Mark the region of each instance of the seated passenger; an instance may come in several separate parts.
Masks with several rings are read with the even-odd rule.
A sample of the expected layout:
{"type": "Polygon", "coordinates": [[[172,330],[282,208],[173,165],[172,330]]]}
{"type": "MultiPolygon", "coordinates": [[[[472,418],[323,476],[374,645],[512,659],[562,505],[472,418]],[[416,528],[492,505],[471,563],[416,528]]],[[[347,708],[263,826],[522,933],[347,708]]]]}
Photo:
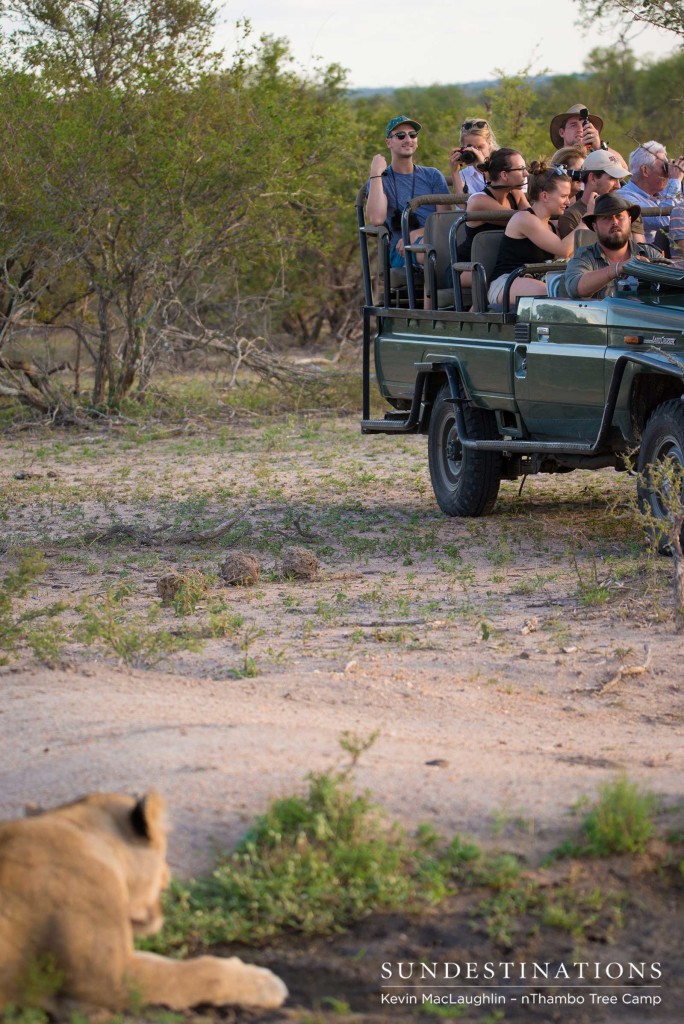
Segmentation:
{"type": "MultiPolygon", "coordinates": [[[[560,167],[549,167],[543,162],[534,161],[531,165],[528,184],[528,197],[531,208],[515,213],[507,225],[488,294],[490,304],[501,303],[505,283],[509,273],[525,264],[541,262],[571,256],[573,249],[573,235],[561,239],[549,219],[562,215],[568,205],[570,193],[570,178],[560,167]]],[[[547,295],[546,283],[534,278],[518,277],[513,283],[510,293],[511,298],[527,295],[547,295]]]]}
{"type": "MultiPolygon", "coordinates": [[[[422,126],[418,122],[403,115],[391,119],[386,128],[386,144],[392,156],[389,168],[385,156],[377,154],[373,157],[367,190],[366,216],[370,224],[377,226],[385,224],[390,232],[390,267],[404,267],[404,245],[401,229],[401,215],[408,202],[415,197],[434,194],[446,195],[450,192],[445,177],[437,168],[418,165],[414,163],[413,157],[418,145],[417,138],[422,126]]],[[[411,226],[410,238],[412,243],[422,240],[423,226],[427,217],[437,209],[448,211],[450,207],[438,207],[427,205],[419,207],[413,215],[415,219],[411,226]]]]}
{"type": "MultiPolygon", "coordinates": [[[[457,248],[458,261],[469,262],[471,258],[471,250],[474,237],[479,233],[486,230],[498,229],[503,232],[505,225],[499,221],[492,222],[487,219],[487,212],[514,211],[528,209],[530,205],[523,191],[527,181],[527,170],[523,156],[516,150],[509,148],[502,148],[497,150],[478,167],[488,176],[489,182],[482,191],[470,195],[467,202],[466,210],[470,213],[482,213],[482,219],[468,221],[465,226],[465,239],[457,248]]],[[[461,276],[461,285],[468,286],[471,282],[471,272],[464,272],[461,276]]]]}
{"type": "Polygon", "coordinates": [[[623,273],[624,262],[634,257],[650,260],[661,257],[659,250],[647,244],[635,242],[632,237],[632,224],[640,215],[640,207],[632,204],[619,193],[611,192],[599,197],[596,202],[594,212],[585,216],[585,223],[596,232],[598,241],[592,245],[580,247],[568,264],[565,274],[565,285],[568,295],[573,298],[592,297],[598,300],[616,293],[618,280],[623,273]]]}
{"type": "MultiPolygon", "coordinates": [[[[625,194],[629,201],[645,207],[667,207],[682,200],[682,181],[684,177],[684,156],[669,161],[664,145],[655,140],[650,140],[630,153],[629,166],[632,177],[629,183],[624,186],[625,194]]],[[[653,243],[658,230],[667,231],[669,226],[669,216],[665,211],[662,216],[647,217],[634,228],[634,235],[641,241],[653,243]]]]}
{"type": "Polygon", "coordinates": [[[576,200],[559,219],[558,224],[559,234],[563,237],[575,230],[582,227],[585,216],[594,212],[594,204],[598,197],[620,188],[622,179],[628,176],[628,173],[611,153],[598,149],[588,155],[582,166],[582,176],[583,190],[576,200]]]}
{"type": "Polygon", "coordinates": [[[452,150],[449,157],[453,178],[453,190],[456,194],[460,191],[471,194],[483,191],[486,184],[486,178],[479,166],[498,148],[498,144],[487,119],[466,118],[461,126],[459,147],[452,150]]]}
{"type": "Polygon", "coordinates": [[[557,150],[553,155],[550,162],[554,166],[560,166],[564,167],[568,170],[571,181],[571,193],[569,206],[573,204],[576,200],[578,195],[582,190],[581,178],[579,176],[586,154],[583,147],[575,146],[566,146],[557,150]]]}

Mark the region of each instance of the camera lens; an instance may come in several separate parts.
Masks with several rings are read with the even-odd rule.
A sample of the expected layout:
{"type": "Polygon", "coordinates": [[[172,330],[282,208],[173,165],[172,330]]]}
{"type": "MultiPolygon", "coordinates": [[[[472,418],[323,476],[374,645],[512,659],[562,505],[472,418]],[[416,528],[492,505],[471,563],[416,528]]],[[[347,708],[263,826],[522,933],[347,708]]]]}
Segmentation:
{"type": "Polygon", "coordinates": [[[479,161],[480,157],[478,153],[471,149],[465,149],[461,151],[461,158],[462,162],[468,165],[473,164],[479,161]]]}

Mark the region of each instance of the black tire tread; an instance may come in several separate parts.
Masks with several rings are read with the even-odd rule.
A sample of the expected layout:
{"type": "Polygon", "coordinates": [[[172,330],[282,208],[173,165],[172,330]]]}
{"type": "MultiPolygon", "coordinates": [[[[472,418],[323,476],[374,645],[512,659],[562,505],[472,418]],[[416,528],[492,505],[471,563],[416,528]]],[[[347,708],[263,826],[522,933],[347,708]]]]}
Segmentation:
{"type": "MultiPolygon", "coordinates": [[[[637,492],[639,507],[646,516],[653,516],[655,509],[647,479],[647,468],[653,461],[653,448],[657,446],[658,439],[668,434],[678,437],[680,448],[684,453],[684,402],[680,399],[671,399],[660,404],[651,414],[642,435],[637,466],[639,477],[637,492]]],[[[652,520],[646,526],[646,533],[650,540],[656,544],[661,554],[672,554],[671,545],[667,537],[659,532],[652,520]]]]}
{"type": "MultiPolygon", "coordinates": [[[[489,514],[493,510],[498,494],[502,473],[502,455],[497,452],[482,452],[470,451],[463,453],[463,469],[457,487],[451,487],[442,474],[441,469],[445,454],[436,436],[441,433],[441,420],[452,412],[452,406],[444,401],[451,396],[450,385],[446,382],[437,395],[433,405],[429,434],[429,462],[433,488],[438,505],[448,516],[477,517],[489,514]]],[[[478,439],[496,439],[499,435],[494,414],[470,405],[464,404],[463,411],[468,436],[478,439]]]]}

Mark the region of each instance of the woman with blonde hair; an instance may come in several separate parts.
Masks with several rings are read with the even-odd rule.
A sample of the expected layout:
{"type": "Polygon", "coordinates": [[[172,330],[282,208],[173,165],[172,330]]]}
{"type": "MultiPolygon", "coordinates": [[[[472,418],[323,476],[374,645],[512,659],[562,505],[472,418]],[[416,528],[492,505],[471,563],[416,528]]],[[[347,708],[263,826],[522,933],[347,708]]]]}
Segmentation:
{"type": "Polygon", "coordinates": [[[464,120],[460,130],[460,145],[451,151],[449,158],[453,179],[454,193],[461,191],[470,194],[483,191],[486,184],[486,178],[477,165],[483,163],[499,146],[489,122],[483,118],[470,117],[464,120]]]}
{"type": "MultiPolygon", "coordinates": [[[[570,200],[571,181],[563,168],[548,165],[544,162],[533,161],[529,172],[527,196],[530,202],[530,208],[516,212],[507,224],[488,293],[489,304],[500,303],[507,277],[514,270],[525,264],[540,263],[559,258],[567,258],[573,254],[574,239],[572,233],[561,239],[550,221],[564,213],[570,200]]],[[[546,282],[534,278],[520,277],[514,280],[510,293],[511,298],[526,295],[547,295],[546,282]]]]}

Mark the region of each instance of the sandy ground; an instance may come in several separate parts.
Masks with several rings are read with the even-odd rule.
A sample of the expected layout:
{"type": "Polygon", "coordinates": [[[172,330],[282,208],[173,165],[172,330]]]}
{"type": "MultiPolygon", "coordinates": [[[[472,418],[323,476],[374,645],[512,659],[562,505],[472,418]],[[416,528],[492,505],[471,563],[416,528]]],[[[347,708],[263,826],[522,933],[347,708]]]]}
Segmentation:
{"type": "MultiPolygon", "coordinates": [[[[39,547],[49,564],[31,596],[36,607],[59,598],[101,607],[106,589],[127,584],[131,617],[157,604],[155,583],[168,567],[214,570],[235,547],[254,553],[262,563],[261,581],[253,588],[212,587],[225,609],[245,620],[235,636],[207,640],[201,653],[179,652],[152,669],[121,663],[104,644],[87,647],[76,642],[73,612],[59,619],[69,640],[52,670],[20,658],[2,671],[0,817],[17,816],[27,801],[51,804],[96,787],[141,791],[154,784],[168,797],[174,819],[173,866],[184,874],[203,870],[211,860],[213,842],[232,841],[269,799],[299,787],[307,774],[341,762],[340,733],[379,737],[360,763],[358,781],[407,826],[427,819],[445,833],[464,830],[483,837],[518,820],[545,845],[568,826],[573,803],[622,771],[673,803],[681,796],[684,658],[672,615],[669,560],[648,558],[631,505],[634,481],[612,472],[533,478],[518,497],[517,483],[504,484],[495,515],[484,520],[450,520],[437,511],[429,487],[423,438],[360,438],[354,420],[322,425],[304,421],[259,431],[232,428],[230,436],[128,441],[117,438],[22,438],[6,443],[0,457],[6,509],[7,565],[15,564],[18,547],[39,547]],[[75,543],[93,524],[181,522],[200,528],[237,510],[247,514],[238,534],[196,546],[75,543]],[[314,582],[278,578],[278,559],[291,543],[305,544],[320,557],[321,572],[314,582]],[[249,657],[254,678],[234,678],[249,657]]],[[[187,623],[170,610],[163,614],[170,630],[187,623]]]]}
{"type": "Polygon", "coordinates": [[[633,504],[634,480],[609,471],[547,478],[504,484],[494,516],[478,521],[448,520],[436,507],[430,489],[423,438],[360,438],[355,420],[311,423],[304,419],[259,429],[233,428],[184,436],[20,436],[6,441],[0,454],[0,534],[7,569],[16,565],[20,550],[42,550],[48,563],[21,608],[36,610],[60,598],[69,607],[54,621],[63,646],[45,665],[21,649],[0,672],[0,818],[18,816],[27,802],[50,806],[96,788],[142,792],[153,785],[167,797],[174,827],[170,855],[173,869],[186,877],[209,869],[216,848],[232,844],[270,800],[302,787],[307,774],[344,763],[340,735],[379,736],[358,765],[356,778],[391,815],[410,827],[427,820],[446,836],[459,832],[518,851],[534,862],[577,826],[573,805],[622,773],[657,794],[673,822],[681,816],[684,657],[672,610],[671,563],[647,553],[633,504]],[[80,626],[88,608],[102,611],[116,587],[120,612],[139,628],[151,611],[172,634],[213,614],[234,616],[236,625],[223,636],[206,636],[201,652],[177,651],[150,667],[143,654],[120,657],[104,639],[86,645],[80,626]],[[210,575],[210,594],[189,617],[159,606],[155,585],[164,571],[194,567],[210,575]],[[253,588],[224,587],[217,573],[221,561],[233,550],[249,551],[261,561],[262,577],[253,588]],[[321,561],[315,580],[285,580],[279,570],[283,550],[291,544],[306,545],[321,561]],[[90,530],[116,523],[169,528],[151,545],[130,537],[104,543],[85,538],[90,530]],[[240,526],[214,542],[179,545],[163,538],[182,528],[201,529],[243,512],[240,526]]]}

